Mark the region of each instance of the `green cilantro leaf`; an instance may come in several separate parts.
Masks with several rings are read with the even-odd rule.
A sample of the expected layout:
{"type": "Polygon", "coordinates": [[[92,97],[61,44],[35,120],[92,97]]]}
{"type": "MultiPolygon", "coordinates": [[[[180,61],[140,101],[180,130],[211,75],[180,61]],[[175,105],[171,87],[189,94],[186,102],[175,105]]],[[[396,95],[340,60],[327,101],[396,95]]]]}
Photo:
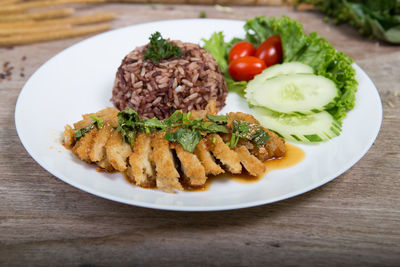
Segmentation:
{"type": "Polygon", "coordinates": [[[227,124],[228,117],[225,115],[215,115],[207,114],[207,118],[211,121],[219,124],[227,124]]]}
{"type": "Polygon", "coordinates": [[[189,152],[193,152],[195,148],[202,138],[200,132],[196,131],[192,131],[186,128],[180,128],[175,132],[170,132],[166,133],[164,138],[169,141],[172,142],[177,142],[181,144],[183,148],[189,152]]]}

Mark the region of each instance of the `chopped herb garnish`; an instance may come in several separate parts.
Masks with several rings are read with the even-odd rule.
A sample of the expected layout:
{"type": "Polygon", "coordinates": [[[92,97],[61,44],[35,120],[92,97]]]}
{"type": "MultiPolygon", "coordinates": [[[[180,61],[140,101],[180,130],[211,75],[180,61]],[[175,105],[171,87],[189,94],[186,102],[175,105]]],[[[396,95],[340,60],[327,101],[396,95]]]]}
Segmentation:
{"type": "Polygon", "coordinates": [[[119,126],[115,129],[120,132],[124,140],[131,145],[133,145],[134,141],[135,141],[137,132],[136,126],[136,122],[141,120],[140,119],[138,113],[134,110],[130,108],[127,108],[127,109],[118,113],[118,120],[119,126]]]}
{"type": "Polygon", "coordinates": [[[174,57],[181,57],[182,53],[181,49],[177,46],[162,38],[161,34],[157,31],[149,38],[150,42],[149,46],[147,48],[146,52],[144,56],[144,59],[149,59],[156,63],[160,61],[162,59],[168,59],[174,57]]]}
{"type": "Polygon", "coordinates": [[[235,120],[233,122],[233,127],[231,140],[227,144],[232,147],[236,147],[239,140],[239,138],[243,138],[253,142],[255,145],[259,147],[265,145],[265,144],[269,138],[269,136],[266,131],[264,131],[260,125],[247,122],[243,121],[235,120]]]}
{"type": "Polygon", "coordinates": [[[196,146],[200,141],[202,137],[199,131],[192,131],[186,128],[180,128],[175,132],[168,132],[166,133],[164,138],[169,141],[172,142],[177,142],[181,144],[183,148],[189,152],[193,152],[196,146]]]}
{"type": "Polygon", "coordinates": [[[174,123],[178,123],[181,122],[183,117],[183,113],[179,111],[175,111],[172,115],[164,120],[164,121],[170,128],[174,123]]]}
{"type": "Polygon", "coordinates": [[[225,125],[227,120],[226,116],[212,116],[210,121],[204,121],[204,119],[200,117],[191,119],[191,112],[187,113],[183,113],[179,111],[175,111],[170,117],[163,120],[160,120],[154,117],[150,119],[141,120],[137,112],[129,108],[118,113],[118,120],[119,126],[115,129],[120,132],[126,142],[133,146],[137,132],[143,132],[148,134],[154,132],[160,132],[179,127],[178,131],[170,131],[165,134],[165,139],[173,142],[177,142],[181,144],[185,150],[192,152],[201,139],[201,136],[210,133],[229,133],[229,132],[225,125]]]}
{"type": "Polygon", "coordinates": [[[77,141],[93,128],[95,126],[99,129],[101,129],[104,123],[102,119],[94,115],[90,115],[90,116],[93,120],[87,127],[83,127],[77,130],[75,130],[74,135],[75,140],[77,141]]]}
{"type": "Polygon", "coordinates": [[[207,118],[211,121],[215,122],[216,123],[223,124],[227,124],[228,117],[225,115],[213,115],[207,114],[207,118]]]}
{"type": "Polygon", "coordinates": [[[204,11],[200,11],[199,16],[199,18],[206,18],[206,12],[204,11]]]}
{"type": "Polygon", "coordinates": [[[99,128],[97,129],[101,129],[103,125],[103,123],[104,121],[100,118],[94,115],[90,115],[90,116],[94,121],[95,119],[96,126],[99,128]]]}

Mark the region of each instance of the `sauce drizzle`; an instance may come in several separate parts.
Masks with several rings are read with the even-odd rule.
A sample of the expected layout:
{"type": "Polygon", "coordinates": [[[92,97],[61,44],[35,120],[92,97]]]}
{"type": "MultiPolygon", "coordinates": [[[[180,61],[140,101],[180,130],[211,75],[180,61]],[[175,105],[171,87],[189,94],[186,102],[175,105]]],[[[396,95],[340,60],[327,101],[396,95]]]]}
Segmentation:
{"type": "MultiPolygon", "coordinates": [[[[264,178],[265,174],[270,171],[288,168],[293,166],[301,162],[305,157],[305,152],[300,148],[292,144],[286,143],[285,142],[286,150],[285,156],[278,158],[265,161],[266,167],[266,172],[256,177],[252,176],[245,172],[241,174],[237,175],[229,174],[226,173],[208,178],[204,186],[200,187],[196,187],[184,186],[184,191],[197,192],[203,192],[209,190],[210,186],[213,181],[224,179],[225,180],[231,179],[236,182],[243,183],[253,183],[258,181],[264,178]]],[[[129,178],[125,174],[125,178],[129,183],[134,184],[129,178]]]]}
{"type": "Polygon", "coordinates": [[[262,179],[268,171],[283,169],[291,167],[301,162],[305,157],[305,152],[300,148],[292,144],[285,143],[286,149],[286,153],[284,157],[268,160],[264,162],[267,168],[266,172],[260,175],[255,177],[250,175],[246,172],[238,175],[227,174],[223,174],[216,176],[208,178],[206,183],[203,187],[195,188],[185,188],[185,191],[197,192],[201,192],[206,191],[210,188],[210,185],[213,181],[223,179],[231,179],[236,182],[243,183],[253,183],[258,181],[262,179]]]}

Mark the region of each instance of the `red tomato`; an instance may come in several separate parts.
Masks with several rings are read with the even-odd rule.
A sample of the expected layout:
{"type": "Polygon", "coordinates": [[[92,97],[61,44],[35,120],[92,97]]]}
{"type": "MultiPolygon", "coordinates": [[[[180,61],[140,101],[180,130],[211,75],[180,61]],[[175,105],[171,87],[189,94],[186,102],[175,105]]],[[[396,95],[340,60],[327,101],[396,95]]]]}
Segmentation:
{"type": "Polygon", "coordinates": [[[261,73],[266,67],[264,61],[256,57],[250,56],[246,56],[244,57],[240,57],[234,60],[229,64],[228,69],[229,74],[237,81],[248,81],[254,78],[255,75],[261,73]]]}
{"type": "Polygon", "coordinates": [[[261,59],[265,62],[266,67],[277,64],[277,63],[281,62],[282,58],[282,45],[281,38],[277,35],[273,35],[275,36],[271,36],[264,41],[257,49],[255,53],[255,56],[261,59]]]}
{"type": "Polygon", "coordinates": [[[255,50],[254,46],[249,42],[245,41],[241,41],[232,46],[231,50],[230,50],[228,59],[229,61],[230,62],[240,57],[249,56],[254,56],[255,50]]]}

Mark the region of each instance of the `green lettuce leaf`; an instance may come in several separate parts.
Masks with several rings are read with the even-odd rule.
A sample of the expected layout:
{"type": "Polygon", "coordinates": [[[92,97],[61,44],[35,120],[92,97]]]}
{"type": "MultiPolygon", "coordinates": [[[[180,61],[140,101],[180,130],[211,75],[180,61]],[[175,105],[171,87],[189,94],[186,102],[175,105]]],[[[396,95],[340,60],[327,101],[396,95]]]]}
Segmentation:
{"type": "MultiPolygon", "coordinates": [[[[358,84],[355,78],[355,71],[352,66],[353,60],[343,53],[336,50],[328,41],[318,34],[313,32],[308,35],[304,32],[303,28],[300,22],[285,16],[279,18],[259,16],[252,19],[248,20],[244,26],[246,33],[246,40],[254,44],[256,47],[269,37],[273,35],[279,35],[282,41],[283,55],[283,62],[297,61],[311,66],[316,72],[316,74],[324,76],[334,81],[340,90],[341,94],[339,99],[334,107],[328,110],[338,121],[342,121],[348,111],[354,108],[355,100],[355,94],[358,84]]],[[[213,34],[209,40],[202,39],[205,43],[204,47],[213,55],[224,74],[227,85],[230,92],[236,92],[243,97],[248,82],[238,81],[234,81],[227,72],[229,48],[235,43],[243,39],[235,38],[229,42],[225,42],[223,32],[213,34]]]]}
{"type": "Polygon", "coordinates": [[[204,42],[204,48],[210,52],[216,61],[222,72],[224,74],[227,85],[229,91],[235,92],[244,97],[244,91],[247,86],[247,82],[243,81],[236,81],[232,79],[228,73],[228,58],[229,52],[232,46],[236,43],[243,40],[239,38],[234,38],[229,42],[225,42],[223,32],[216,32],[208,39],[202,39],[204,42]]]}
{"type": "Polygon", "coordinates": [[[353,60],[343,53],[335,50],[333,46],[328,41],[318,34],[313,32],[308,35],[304,33],[302,25],[297,21],[283,15],[281,18],[273,18],[257,17],[247,22],[244,27],[247,31],[246,36],[250,41],[257,39],[264,40],[273,35],[279,35],[282,40],[282,45],[284,57],[283,62],[297,61],[312,66],[318,75],[324,76],[334,81],[340,90],[341,95],[335,107],[328,110],[338,121],[342,121],[345,116],[347,111],[354,108],[355,98],[355,94],[358,84],[355,78],[355,71],[352,66],[353,60]],[[255,35],[255,31],[259,28],[253,25],[262,25],[267,28],[255,35]],[[262,39],[261,34],[266,34],[262,39]]]}
{"type": "Polygon", "coordinates": [[[304,34],[302,24],[295,20],[288,17],[284,16],[280,18],[273,17],[267,18],[263,16],[259,16],[252,19],[248,20],[244,26],[246,33],[246,39],[255,45],[256,47],[262,43],[267,37],[274,35],[280,35],[282,42],[282,46],[284,53],[284,62],[294,61],[296,56],[303,48],[306,44],[308,40],[307,36],[304,34]]]}
{"type": "Polygon", "coordinates": [[[203,38],[204,44],[204,48],[210,52],[216,61],[218,65],[223,73],[227,73],[228,65],[228,61],[227,59],[229,51],[229,47],[228,49],[229,44],[224,41],[224,34],[221,32],[216,32],[212,34],[212,36],[208,40],[203,38]]]}

